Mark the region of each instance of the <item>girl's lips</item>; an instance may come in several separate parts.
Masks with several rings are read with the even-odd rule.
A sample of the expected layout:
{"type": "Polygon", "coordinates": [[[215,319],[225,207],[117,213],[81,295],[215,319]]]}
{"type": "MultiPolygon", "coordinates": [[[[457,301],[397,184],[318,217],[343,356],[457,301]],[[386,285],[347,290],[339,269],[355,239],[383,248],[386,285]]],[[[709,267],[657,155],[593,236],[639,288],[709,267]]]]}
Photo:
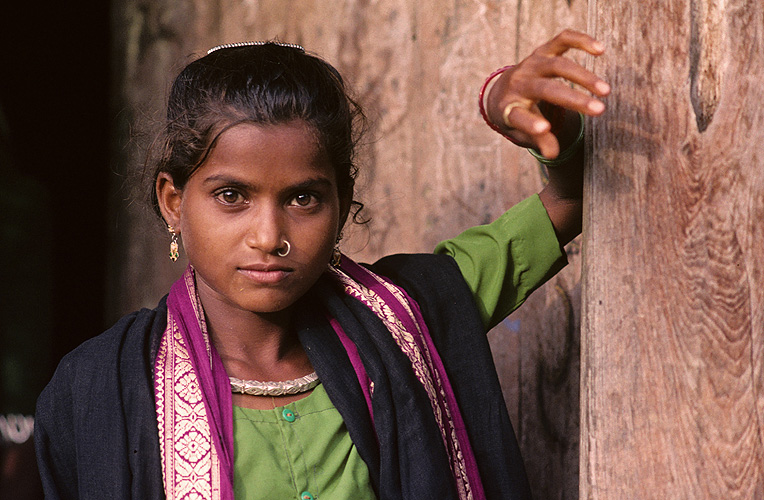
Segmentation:
{"type": "Polygon", "coordinates": [[[259,266],[260,265],[244,268],[239,268],[239,272],[241,273],[253,281],[260,284],[274,284],[278,283],[287,277],[291,272],[291,270],[279,267],[259,266]]]}

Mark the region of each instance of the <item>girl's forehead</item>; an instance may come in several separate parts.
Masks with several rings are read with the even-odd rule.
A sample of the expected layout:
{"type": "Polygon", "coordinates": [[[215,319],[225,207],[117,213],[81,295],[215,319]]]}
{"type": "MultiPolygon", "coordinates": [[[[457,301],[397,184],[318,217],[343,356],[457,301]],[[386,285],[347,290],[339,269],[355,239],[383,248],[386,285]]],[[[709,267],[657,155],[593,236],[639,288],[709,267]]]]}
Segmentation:
{"type": "Polygon", "coordinates": [[[310,171],[317,172],[334,177],[334,172],[312,126],[300,120],[279,124],[265,124],[239,123],[221,133],[199,172],[223,169],[230,171],[235,170],[243,174],[247,172],[282,176],[310,171]]]}
{"type": "Polygon", "coordinates": [[[320,142],[314,127],[301,119],[277,124],[259,124],[248,122],[235,124],[226,129],[218,136],[214,150],[222,149],[226,152],[243,152],[248,151],[253,152],[258,151],[275,153],[274,147],[281,151],[293,154],[315,155],[321,151],[320,142]]]}

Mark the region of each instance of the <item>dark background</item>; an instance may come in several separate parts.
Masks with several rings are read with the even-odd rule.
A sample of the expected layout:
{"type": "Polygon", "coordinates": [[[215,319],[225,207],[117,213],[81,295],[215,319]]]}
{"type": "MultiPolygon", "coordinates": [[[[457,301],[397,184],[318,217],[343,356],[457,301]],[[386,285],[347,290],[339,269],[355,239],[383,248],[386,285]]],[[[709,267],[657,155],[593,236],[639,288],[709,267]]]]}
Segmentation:
{"type": "MultiPolygon", "coordinates": [[[[109,3],[105,0],[84,2],[4,2],[0,22],[0,415],[34,413],[34,401],[62,356],[78,344],[104,329],[104,298],[107,239],[107,211],[110,180],[109,152],[110,134],[110,57],[109,3]]],[[[31,450],[31,440],[22,445],[13,445],[4,437],[0,441],[0,498],[39,498],[31,450]]]]}
{"type": "MultiPolygon", "coordinates": [[[[19,298],[29,308],[27,320],[36,321],[35,315],[50,315],[50,331],[32,334],[46,340],[50,348],[47,362],[37,364],[37,369],[49,377],[59,358],[82,341],[103,329],[104,290],[107,241],[107,207],[109,183],[109,89],[109,20],[108,1],[79,3],[55,2],[7,2],[0,17],[0,106],[5,116],[10,137],[7,141],[11,165],[2,165],[2,200],[4,206],[11,196],[15,201],[14,219],[3,213],[3,227],[20,226],[24,232],[38,234],[43,239],[32,244],[46,246],[28,259],[21,255],[23,268],[6,269],[6,259],[2,259],[3,276],[9,271],[18,281],[2,281],[3,299],[18,294],[18,286],[33,294],[19,298]],[[36,289],[48,303],[37,303],[36,289]],[[50,273],[39,273],[39,267],[47,267],[50,273]],[[18,183],[21,191],[7,189],[18,183]]],[[[26,411],[30,408],[5,408],[1,411],[26,411]]],[[[18,253],[18,248],[4,248],[3,253],[18,253]]],[[[45,345],[36,344],[35,349],[46,351],[45,345]]],[[[4,332],[7,327],[4,314],[1,321],[4,332]]]]}

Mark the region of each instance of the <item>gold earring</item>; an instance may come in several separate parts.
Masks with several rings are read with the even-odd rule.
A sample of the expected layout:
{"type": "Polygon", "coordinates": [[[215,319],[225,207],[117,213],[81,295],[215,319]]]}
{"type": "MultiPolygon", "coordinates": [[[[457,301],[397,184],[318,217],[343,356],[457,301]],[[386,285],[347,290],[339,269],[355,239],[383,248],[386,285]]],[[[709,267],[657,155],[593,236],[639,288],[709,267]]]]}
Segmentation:
{"type": "Polygon", "coordinates": [[[342,255],[338,245],[343,236],[342,232],[340,232],[336,240],[336,243],[332,253],[331,261],[331,265],[336,268],[340,266],[341,260],[342,255]]]}
{"type": "Polygon", "coordinates": [[[171,234],[171,238],[169,257],[172,262],[176,262],[179,257],[179,248],[177,234],[174,228],[170,225],[168,225],[168,230],[171,234]]]}

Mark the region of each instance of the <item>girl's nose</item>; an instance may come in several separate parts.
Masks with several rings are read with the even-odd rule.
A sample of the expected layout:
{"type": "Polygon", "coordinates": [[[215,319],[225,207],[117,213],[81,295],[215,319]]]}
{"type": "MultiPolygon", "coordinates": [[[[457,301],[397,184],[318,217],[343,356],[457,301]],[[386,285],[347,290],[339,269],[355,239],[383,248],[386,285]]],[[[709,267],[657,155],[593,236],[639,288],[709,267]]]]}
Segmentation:
{"type": "Polygon", "coordinates": [[[254,216],[250,220],[246,238],[246,244],[251,248],[256,248],[267,254],[273,254],[282,249],[285,238],[284,225],[281,217],[277,210],[273,209],[262,209],[254,216]]]}

